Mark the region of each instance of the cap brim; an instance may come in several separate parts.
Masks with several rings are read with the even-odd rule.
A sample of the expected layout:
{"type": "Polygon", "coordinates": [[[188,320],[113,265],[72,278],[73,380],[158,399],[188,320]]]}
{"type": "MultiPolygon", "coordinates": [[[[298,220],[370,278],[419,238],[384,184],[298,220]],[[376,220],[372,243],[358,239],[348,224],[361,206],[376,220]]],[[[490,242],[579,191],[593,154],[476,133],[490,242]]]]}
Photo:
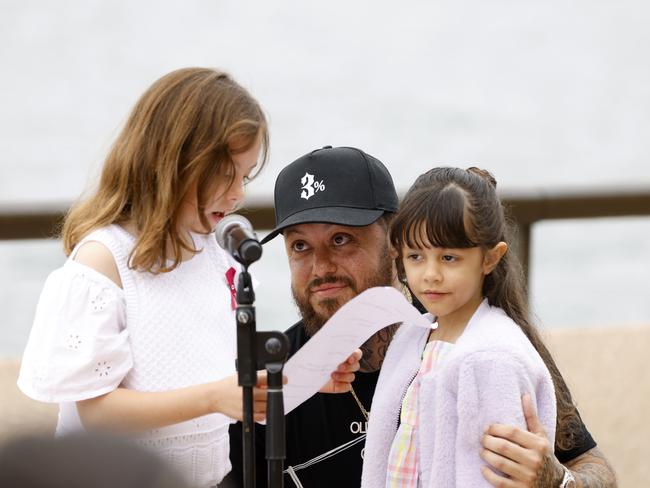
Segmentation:
{"type": "Polygon", "coordinates": [[[270,233],[260,241],[264,244],[274,238],[286,228],[295,225],[310,223],[326,223],[357,227],[369,225],[373,223],[383,215],[386,211],[379,209],[364,209],[345,207],[328,207],[324,208],[317,208],[307,209],[296,213],[288,217],[277,225],[270,233]]]}

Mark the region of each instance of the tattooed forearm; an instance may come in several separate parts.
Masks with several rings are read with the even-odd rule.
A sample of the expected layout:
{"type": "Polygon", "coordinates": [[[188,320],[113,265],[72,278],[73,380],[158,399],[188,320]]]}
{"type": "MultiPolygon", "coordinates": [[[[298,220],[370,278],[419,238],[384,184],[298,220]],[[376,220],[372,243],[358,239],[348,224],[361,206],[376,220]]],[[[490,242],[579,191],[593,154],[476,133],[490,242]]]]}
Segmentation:
{"type": "Polygon", "coordinates": [[[602,452],[597,448],[593,448],[577,458],[567,463],[567,467],[572,471],[576,481],[577,488],[617,488],[617,483],[614,471],[602,452]]]}
{"type": "Polygon", "coordinates": [[[393,324],[382,329],[376,333],[361,346],[361,349],[363,354],[360,363],[360,371],[365,372],[373,372],[380,369],[387,351],[389,345],[399,325],[400,324],[393,324]]]}
{"type": "Polygon", "coordinates": [[[538,477],[533,484],[534,488],[545,488],[559,486],[564,475],[564,470],[561,464],[557,460],[552,452],[547,454],[538,477]]]}

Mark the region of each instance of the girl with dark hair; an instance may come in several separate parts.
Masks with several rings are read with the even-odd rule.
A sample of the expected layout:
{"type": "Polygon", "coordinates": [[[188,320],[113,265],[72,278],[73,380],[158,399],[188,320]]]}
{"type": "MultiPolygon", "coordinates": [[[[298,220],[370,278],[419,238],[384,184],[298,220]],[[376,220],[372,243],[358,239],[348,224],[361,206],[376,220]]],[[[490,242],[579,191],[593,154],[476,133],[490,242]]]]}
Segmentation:
{"type": "Polygon", "coordinates": [[[464,487],[491,486],[481,472],[487,468],[480,457],[482,435],[487,424],[500,423],[526,427],[521,405],[521,396],[529,393],[552,445],[556,429],[556,418],[561,431],[570,433],[577,416],[563,381],[539,335],[529,320],[523,276],[516,258],[509,250],[510,239],[503,207],[496,193],[496,182],[492,175],[481,169],[435,168],[420,176],[407,193],[391,226],[391,241],[398,255],[398,274],[429,313],[431,328],[424,329],[404,324],[397,333],[386,356],[373,401],[365,452],[362,487],[464,487]]]}

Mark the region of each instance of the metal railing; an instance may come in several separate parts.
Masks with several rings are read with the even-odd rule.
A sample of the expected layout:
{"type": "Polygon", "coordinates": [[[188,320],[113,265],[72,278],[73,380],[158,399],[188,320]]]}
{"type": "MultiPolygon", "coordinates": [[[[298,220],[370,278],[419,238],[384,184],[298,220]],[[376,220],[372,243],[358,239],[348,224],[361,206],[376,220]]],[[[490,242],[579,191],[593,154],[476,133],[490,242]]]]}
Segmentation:
{"type": "Polygon", "coordinates": [[[531,231],[534,223],[545,220],[640,216],[650,216],[650,186],[643,187],[571,189],[551,190],[530,190],[523,192],[507,192],[501,196],[517,227],[517,242],[516,249],[526,273],[528,275],[531,250],[531,231]]]}
{"type": "MultiPolygon", "coordinates": [[[[530,258],[530,238],[533,224],[541,220],[633,216],[650,216],[650,187],[636,188],[615,188],[568,189],[556,190],[529,190],[517,192],[504,192],[501,196],[518,228],[518,238],[516,249],[527,273],[530,258]]],[[[55,237],[69,204],[60,202],[48,204],[8,204],[0,205],[0,240],[17,239],[34,239],[55,237]]],[[[252,200],[241,212],[247,216],[256,229],[271,229],[274,225],[274,212],[270,202],[252,200]]]]}

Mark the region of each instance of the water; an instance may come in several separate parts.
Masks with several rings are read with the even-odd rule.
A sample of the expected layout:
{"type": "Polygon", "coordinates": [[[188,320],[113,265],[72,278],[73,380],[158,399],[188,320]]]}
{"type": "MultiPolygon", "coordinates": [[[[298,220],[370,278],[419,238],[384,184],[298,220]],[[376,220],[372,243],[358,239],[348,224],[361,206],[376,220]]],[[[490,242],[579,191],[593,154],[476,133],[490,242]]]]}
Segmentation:
{"type": "MultiPolygon", "coordinates": [[[[251,197],[270,200],[274,178],[284,165],[311,149],[328,144],[360,146],[386,163],[403,192],[418,174],[438,163],[477,164],[494,171],[502,189],[650,185],[650,5],[639,0],[612,2],[575,1],[413,2],[397,7],[394,2],[258,2],[212,1],[162,2],[5,0],[0,9],[0,201],[71,201],[97,173],[102,158],[135,100],[154,79],[175,68],[194,65],[224,66],[260,100],[268,114],[272,136],[271,162],[265,173],[248,187],[251,197]]],[[[539,223],[534,227],[531,286],[532,301],[540,322],[549,326],[569,326],[650,323],[650,286],[645,276],[650,268],[650,218],[627,218],[539,223]]],[[[18,355],[24,346],[38,292],[47,273],[64,259],[56,241],[0,242],[0,355],[18,355]]],[[[297,317],[289,298],[286,262],[278,239],[254,269],[263,284],[258,301],[261,328],[283,328],[297,317]]]]}

